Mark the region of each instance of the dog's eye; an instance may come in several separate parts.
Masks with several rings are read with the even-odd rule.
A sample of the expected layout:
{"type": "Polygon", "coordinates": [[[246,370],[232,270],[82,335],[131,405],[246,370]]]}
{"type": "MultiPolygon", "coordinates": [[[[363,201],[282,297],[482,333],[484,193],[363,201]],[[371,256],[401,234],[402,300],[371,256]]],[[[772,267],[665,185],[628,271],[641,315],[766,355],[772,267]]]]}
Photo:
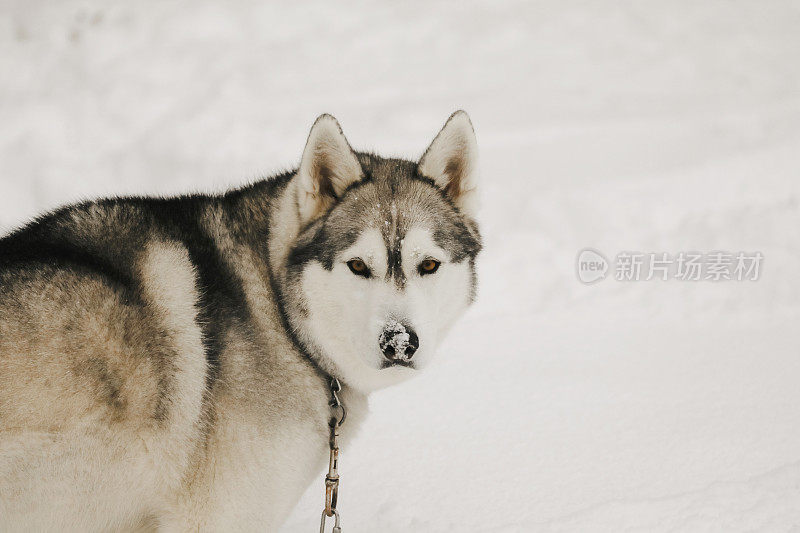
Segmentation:
{"type": "Polygon", "coordinates": [[[353,259],[349,261],[348,260],[347,265],[352,272],[357,275],[365,277],[369,277],[371,273],[368,267],[364,261],[360,259],[353,259]]]}
{"type": "Polygon", "coordinates": [[[419,265],[418,270],[421,275],[433,274],[437,271],[441,263],[439,261],[432,259],[426,259],[419,265]]]}

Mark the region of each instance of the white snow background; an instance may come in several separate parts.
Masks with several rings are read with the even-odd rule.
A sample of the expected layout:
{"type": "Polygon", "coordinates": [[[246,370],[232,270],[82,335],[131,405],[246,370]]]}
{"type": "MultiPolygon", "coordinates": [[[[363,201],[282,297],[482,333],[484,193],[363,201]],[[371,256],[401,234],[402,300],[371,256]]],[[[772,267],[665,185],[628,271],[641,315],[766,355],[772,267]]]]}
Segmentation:
{"type": "MultiPolygon", "coordinates": [[[[799,531],[800,523],[800,5],[796,2],[514,2],[218,2],[158,1],[113,2],[1,0],[0,13],[0,224],[5,232],[42,211],[81,198],[137,193],[162,194],[228,188],[297,164],[311,123],[322,111],[336,115],[354,147],[417,158],[452,111],[464,107],[472,116],[482,153],[482,225],[486,246],[480,262],[480,297],[443,346],[435,365],[414,381],[373,395],[369,421],[341,457],[341,508],[345,532],[557,531],[799,531]],[[762,251],[762,278],[755,282],[619,282],[609,278],[590,287],[577,282],[575,256],[588,246],[612,256],[621,251],[762,251]]],[[[321,476],[302,498],[283,531],[317,531],[324,490],[321,476]]]]}

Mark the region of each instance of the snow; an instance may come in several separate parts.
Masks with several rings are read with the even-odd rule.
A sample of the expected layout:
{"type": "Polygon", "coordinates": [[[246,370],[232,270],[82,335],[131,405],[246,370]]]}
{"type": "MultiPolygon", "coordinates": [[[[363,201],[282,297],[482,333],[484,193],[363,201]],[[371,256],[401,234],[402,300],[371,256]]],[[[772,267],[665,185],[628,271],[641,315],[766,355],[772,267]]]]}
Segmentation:
{"type": "Polygon", "coordinates": [[[381,350],[385,351],[387,347],[392,347],[392,353],[398,358],[407,361],[410,356],[405,356],[410,344],[410,335],[405,326],[395,320],[389,320],[385,325],[380,338],[379,346],[381,350]]]}
{"type": "MultiPolygon", "coordinates": [[[[360,436],[342,453],[340,505],[344,531],[788,531],[800,526],[800,239],[800,32],[800,5],[795,2],[471,2],[315,3],[209,2],[7,2],[0,5],[0,227],[8,229],[46,208],[94,195],[217,190],[297,164],[310,124],[322,111],[336,115],[354,147],[418,158],[452,110],[465,108],[476,126],[482,161],[482,227],[487,247],[480,260],[480,299],[450,335],[434,365],[416,380],[376,394],[360,436]],[[754,282],[618,282],[611,278],[584,286],[575,275],[575,257],[585,247],[603,252],[760,251],[765,255],[761,279],[754,282]]],[[[285,525],[285,532],[314,530],[323,504],[322,471],[285,525]]]]}

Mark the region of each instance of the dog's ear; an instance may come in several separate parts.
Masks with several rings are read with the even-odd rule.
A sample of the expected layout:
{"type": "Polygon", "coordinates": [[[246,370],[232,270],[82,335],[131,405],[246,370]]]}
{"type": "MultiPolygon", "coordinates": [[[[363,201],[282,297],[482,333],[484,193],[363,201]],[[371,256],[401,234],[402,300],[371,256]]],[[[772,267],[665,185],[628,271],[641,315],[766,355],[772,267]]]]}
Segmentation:
{"type": "Polygon", "coordinates": [[[469,117],[465,111],[459,110],[452,114],[421,158],[418,167],[419,173],[435,182],[464,214],[474,217],[478,208],[477,188],[478,176],[478,156],[477,143],[473,127],[469,117]]]}
{"type": "Polygon", "coordinates": [[[363,177],[363,170],[355,154],[344,135],[337,120],[332,115],[324,114],[316,119],[311,129],[298,172],[298,205],[302,222],[306,223],[325,213],[349,186],[363,177]]]}

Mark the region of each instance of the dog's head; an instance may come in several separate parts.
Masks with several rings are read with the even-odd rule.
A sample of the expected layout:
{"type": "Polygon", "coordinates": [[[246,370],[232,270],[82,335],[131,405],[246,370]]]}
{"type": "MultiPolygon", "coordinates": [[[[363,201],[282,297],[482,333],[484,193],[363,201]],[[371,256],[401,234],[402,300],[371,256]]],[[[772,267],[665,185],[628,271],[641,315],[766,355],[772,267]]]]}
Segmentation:
{"type": "Polygon", "coordinates": [[[348,383],[365,392],[406,379],[429,362],[444,334],[472,301],[475,294],[475,258],[482,246],[474,217],[477,200],[477,147],[473,129],[467,113],[460,111],[452,115],[419,162],[385,158],[353,151],[334,117],[321,115],[312,128],[299,170],[293,180],[302,231],[288,253],[284,301],[292,328],[303,344],[348,383]]]}

